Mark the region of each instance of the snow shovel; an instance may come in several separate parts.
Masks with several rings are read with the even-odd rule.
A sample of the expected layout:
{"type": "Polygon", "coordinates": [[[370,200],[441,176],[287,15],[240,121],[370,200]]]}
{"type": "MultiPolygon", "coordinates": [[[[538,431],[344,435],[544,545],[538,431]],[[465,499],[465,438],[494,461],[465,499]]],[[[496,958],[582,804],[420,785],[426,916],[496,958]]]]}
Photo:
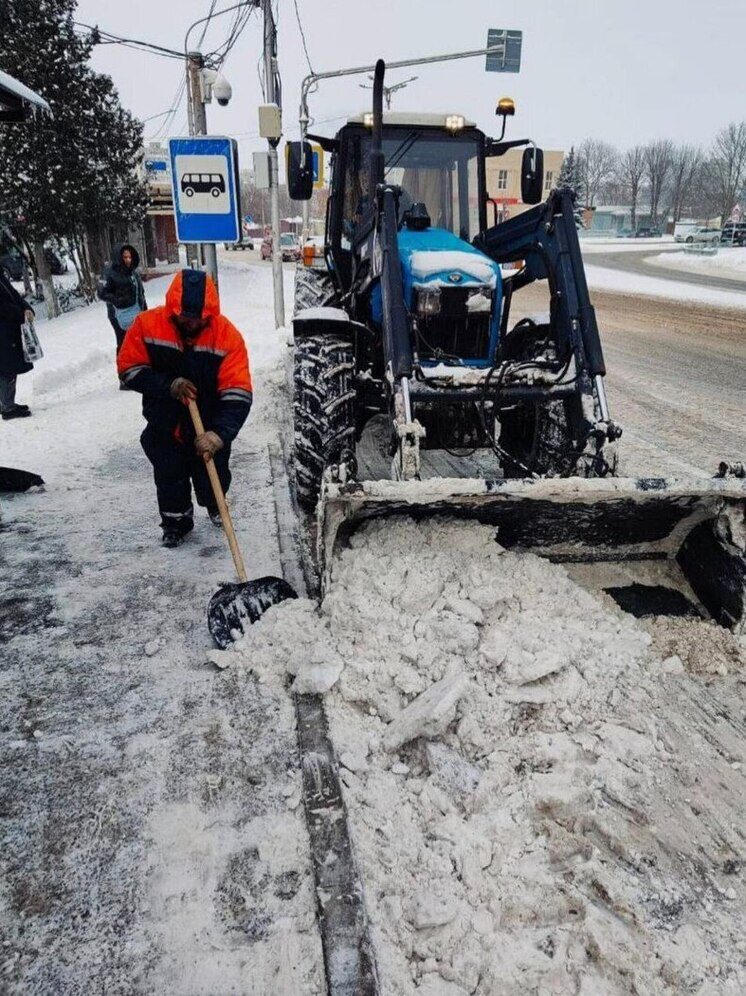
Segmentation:
{"type": "MultiPolygon", "coordinates": [[[[296,591],[282,578],[271,576],[248,580],[243,560],[216,467],[211,457],[206,456],[204,461],[238,576],[238,583],[225,583],[213,594],[208,607],[208,628],[216,644],[223,650],[244,634],[246,623],[253,624],[271,607],[287,599],[298,597],[296,591]]],[[[199,410],[195,401],[189,401],[189,410],[196,434],[200,436],[205,430],[199,410]]]]}

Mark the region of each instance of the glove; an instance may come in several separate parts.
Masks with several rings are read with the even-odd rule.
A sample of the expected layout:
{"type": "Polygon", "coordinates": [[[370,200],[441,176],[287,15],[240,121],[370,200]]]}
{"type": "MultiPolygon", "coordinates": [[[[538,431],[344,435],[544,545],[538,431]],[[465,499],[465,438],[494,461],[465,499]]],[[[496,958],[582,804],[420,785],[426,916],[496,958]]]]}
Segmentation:
{"type": "Polygon", "coordinates": [[[218,434],[212,431],[207,431],[195,437],[195,446],[196,452],[207,460],[211,459],[224,445],[223,441],[218,434]]]}
{"type": "Polygon", "coordinates": [[[24,316],[26,324],[32,324],[35,314],[32,309],[27,309],[24,316]]]}
{"type": "Polygon", "coordinates": [[[170,394],[176,400],[186,404],[197,399],[197,388],[192,382],[182,377],[178,377],[172,381],[170,388],[170,394]]]}

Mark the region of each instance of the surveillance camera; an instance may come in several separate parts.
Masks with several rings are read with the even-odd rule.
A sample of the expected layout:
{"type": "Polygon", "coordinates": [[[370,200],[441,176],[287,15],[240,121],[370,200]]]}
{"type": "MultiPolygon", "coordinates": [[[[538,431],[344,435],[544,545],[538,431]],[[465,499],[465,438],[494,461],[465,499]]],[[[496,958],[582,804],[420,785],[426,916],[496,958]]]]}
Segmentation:
{"type": "Polygon", "coordinates": [[[224,76],[215,70],[205,68],[202,71],[202,83],[203,101],[208,104],[214,96],[220,106],[227,106],[231,99],[232,95],[232,88],[230,84],[224,76]]]}
{"type": "Polygon", "coordinates": [[[212,91],[215,98],[220,106],[227,106],[231,99],[232,95],[232,87],[225,77],[218,75],[212,85],[212,91]]]}

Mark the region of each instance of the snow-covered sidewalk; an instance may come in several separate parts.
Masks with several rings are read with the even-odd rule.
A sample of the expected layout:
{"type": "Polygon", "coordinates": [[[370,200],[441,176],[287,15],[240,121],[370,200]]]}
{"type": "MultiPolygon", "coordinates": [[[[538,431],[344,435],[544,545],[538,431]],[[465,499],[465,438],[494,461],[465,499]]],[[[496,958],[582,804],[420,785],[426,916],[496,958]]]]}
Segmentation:
{"type": "MultiPolygon", "coordinates": [[[[47,355],[32,375],[19,379],[20,395],[33,406],[33,418],[0,425],[1,463],[33,469],[45,478],[47,490],[2,501],[0,576],[3,652],[0,733],[3,853],[0,919],[3,941],[0,990],[11,993],[253,993],[322,993],[324,974],[300,790],[293,706],[284,688],[262,689],[255,680],[218,679],[205,662],[210,645],[204,612],[210,593],[233,573],[224,537],[203,516],[188,543],[175,552],[161,549],[151,469],[139,446],[140,397],[117,389],[113,338],[102,304],[39,325],[47,355]]],[[[286,341],[271,319],[271,270],[225,265],[221,274],[222,306],[247,336],[256,384],[256,406],[234,449],[233,509],[249,570],[256,574],[280,572],[267,443],[277,438],[276,414],[288,408],[274,399],[283,389],[279,367],[286,341]]],[[[156,305],[168,285],[165,279],[148,283],[149,302],[156,305]]]]}

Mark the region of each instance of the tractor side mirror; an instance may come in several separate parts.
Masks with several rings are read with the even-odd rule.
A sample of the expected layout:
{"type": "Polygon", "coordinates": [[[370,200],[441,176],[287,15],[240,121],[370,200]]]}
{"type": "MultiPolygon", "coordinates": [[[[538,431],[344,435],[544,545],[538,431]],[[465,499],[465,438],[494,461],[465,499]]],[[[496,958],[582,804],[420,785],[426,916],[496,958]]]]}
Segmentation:
{"type": "Polygon", "coordinates": [[[527,204],[537,204],[542,201],[544,177],[543,150],[535,146],[530,146],[523,151],[521,173],[521,193],[523,202],[527,204]]]}
{"type": "Polygon", "coordinates": [[[288,157],[287,161],[288,175],[288,192],[291,199],[297,201],[307,201],[311,199],[313,192],[313,155],[311,143],[307,142],[288,142],[288,157]]]}

